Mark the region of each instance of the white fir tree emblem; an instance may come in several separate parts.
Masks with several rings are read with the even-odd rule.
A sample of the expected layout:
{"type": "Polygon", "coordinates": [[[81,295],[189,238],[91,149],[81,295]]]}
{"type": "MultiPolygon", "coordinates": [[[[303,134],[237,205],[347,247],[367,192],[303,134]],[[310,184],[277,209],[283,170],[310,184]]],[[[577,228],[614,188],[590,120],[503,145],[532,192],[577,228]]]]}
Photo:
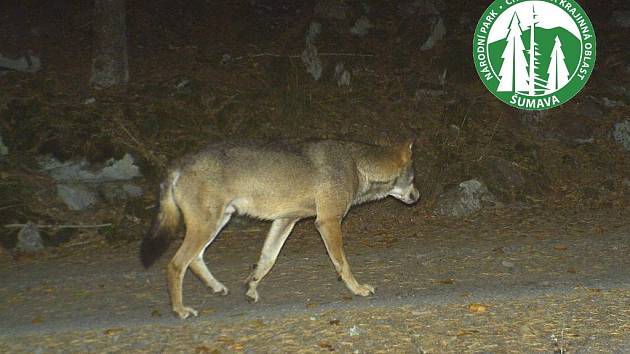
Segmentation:
{"type": "Polygon", "coordinates": [[[532,19],[531,23],[529,27],[530,31],[529,46],[528,54],[529,52],[529,62],[528,95],[532,96],[536,95],[537,91],[541,91],[545,89],[546,83],[544,80],[540,79],[536,71],[539,67],[539,62],[538,57],[541,55],[538,51],[538,44],[535,39],[536,27],[537,22],[538,24],[537,15],[533,6],[532,7],[532,19]]]}
{"type": "Polygon", "coordinates": [[[549,76],[547,82],[547,89],[544,93],[552,93],[564,87],[569,82],[569,73],[565,61],[565,56],[562,50],[562,45],[558,35],[555,38],[555,43],[551,53],[551,57],[549,66],[547,72],[549,76]]]}
{"type": "Polygon", "coordinates": [[[525,48],[521,38],[522,32],[519,19],[515,11],[511,20],[507,37],[507,43],[502,55],[503,62],[499,74],[501,78],[498,86],[497,91],[502,92],[528,91],[529,87],[527,78],[528,76],[527,68],[528,64],[524,52],[525,48]]]}

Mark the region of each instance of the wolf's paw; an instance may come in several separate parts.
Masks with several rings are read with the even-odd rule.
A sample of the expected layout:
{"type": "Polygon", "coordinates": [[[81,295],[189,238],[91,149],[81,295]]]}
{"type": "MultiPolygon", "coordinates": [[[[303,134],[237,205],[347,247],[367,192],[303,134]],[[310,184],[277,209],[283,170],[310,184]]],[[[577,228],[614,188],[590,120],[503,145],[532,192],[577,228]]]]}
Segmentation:
{"type": "Polygon", "coordinates": [[[363,285],[359,285],[356,289],[353,289],[353,293],[356,295],[361,296],[367,296],[371,295],[375,293],[375,289],[373,286],[366,284],[361,284],[363,285]]]}
{"type": "Polygon", "coordinates": [[[249,288],[247,292],[246,291],[246,296],[248,301],[254,303],[258,302],[259,298],[259,296],[256,289],[254,288],[249,288]]]}
{"type": "Polygon", "coordinates": [[[229,289],[225,286],[223,284],[219,284],[219,286],[213,287],[213,293],[223,295],[221,296],[225,296],[229,294],[229,289]]]}
{"type": "Polygon", "coordinates": [[[191,307],[181,306],[182,307],[173,308],[173,310],[180,318],[181,319],[185,319],[189,317],[190,315],[194,316],[198,316],[198,312],[192,308],[191,307]]]}

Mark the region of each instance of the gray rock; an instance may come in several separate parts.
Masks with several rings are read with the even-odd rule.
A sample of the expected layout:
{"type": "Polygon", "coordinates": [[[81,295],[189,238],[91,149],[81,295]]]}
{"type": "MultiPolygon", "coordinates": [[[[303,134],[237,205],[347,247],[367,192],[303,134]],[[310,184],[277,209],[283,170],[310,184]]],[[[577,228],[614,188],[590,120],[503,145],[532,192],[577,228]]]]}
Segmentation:
{"type": "Polygon", "coordinates": [[[313,43],[317,38],[321,32],[321,24],[317,22],[312,22],[309,27],[309,29],[306,34],[305,37],[305,41],[307,45],[313,43]]]}
{"type": "Polygon", "coordinates": [[[468,215],[479,210],[486,205],[496,205],[496,199],[488,190],[485,184],[475,179],[462,182],[457,186],[439,196],[435,213],[444,216],[463,216],[468,215]]]}
{"type": "Polygon", "coordinates": [[[231,64],[234,60],[231,55],[226,53],[222,55],[222,58],[220,62],[221,65],[226,65],[231,64]]]}
{"type": "Polygon", "coordinates": [[[350,85],[350,74],[349,72],[344,70],[337,82],[338,86],[340,87],[344,86],[349,87],[350,85]]]}
{"type": "Polygon", "coordinates": [[[175,87],[177,90],[181,90],[185,88],[190,87],[191,82],[189,79],[183,78],[175,85],[175,87]]]}
{"type": "Polygon", "coordinates": [[[616,123],[614,125],[612,133],[613,139],[619,144],[627,151],[630,151],[630,120],[624,120],[624,121],[616,123]]]}
{"type": "Polygon", "coordinates": [[[306,67],[307,72],[311,74],[315,80],[319,80],[321,78],[323,69],[322,63],[319,57],[317,47],[313,43],[318,36],[321,32],[321,24],[317,22],[312,22],[305,36],[306,49],[302,53],[301,58],[306,67]]]}
{"type": "Polygon", "coordinates": [[[82,104],[86,105],[90,105],[96,103],[96,98],[92,97],[90,97],[85,99],[84,99],[82,103],[82,104]]]}
{"type": "Polygon", "coordinates": [[[436,43],[443,39],[447,32],[444,22],[443,17],[438,17],[432,27],[430,35],[420,48],[422,51],[428,50],[433,48],[436,43]]]}
{"type": "Polygon", "coordinates": [[[63,182],[82,182],[97,183],[121,180],[128,180],[141,175],[140,171],[133,158],[130,154],[126,154],[123,158],[119,160],[112,159],[106,162],[104,167],[96,170],[84,160],[63,163],[53,158],[44,159],[40,159],[40,166],[52,176],[56,181],[63,182]]]}
{"type": "Polygon", "coordinates": [[[33,223],[29,221],[20,231],[17,237],[18,241],[16,246],[19,251],[27,253],[32,253],[41,252],[44,248],[43,242],[37,226],[33,223]]]}
{"type": "Polygon", "coordinates": [[[370,32],[368,31],[374,27],[374,26],[367,17],[363,16],[356,21],[354,25],[350,30],[351,34],[359,37],[363,37],[367,35],[370,32]]]}
{"type": "Polygon", "coordinates": [[[127,180],[131,179],[135,177],[141,176],[138,166],[135,165],[135,161],[131,155],[127,153],[122,159],[118,160],[112,160],[108,161],[108,165],[101,170],[99,175],[97,175],[97,179],[105,181],[112,180],[127,180]]]}
{"type": "Polygon", "coordinates": [[[319,80],[322,75],[323,67],[320,58],[319,58],[317,49],[314,45],[309,43],[306,48],[303,52],[301,58],[306,67],[307,72],[310,73],[315,80],[319,80]]]}
{"type": "Polygon", "coordinates": [[[618,11],[613,11],[612,16],[612,23],[617,26],[623,28],[630,28],[630,11],[622,11],[616,10],[618,11]]]}
{"type": "Polygon", "coordinates": [[[41,69],[41,62],[40,58],[29,53],[25,56],[15,59],[8,58],[0,54],[0,68],[1,68],[22,72],[34,73],[37,72],[41,69]]]}
{"type": "Polygon", "coordinates": [[[135,197],[142,194],[141,188],[129,183],[120,183],[141,175],[139,168],[130,154],[126,154],[122,159],[118,160],[111,159],[98,169],[90,165],[84,160],[67,162],[63,163],[53,158],[40,158],[39,162],[41,167],[54,179],[59,182],[57,186],[57,196],[65,203],[69,209],[76,211],[86,209],[99,201],[97,190],[100,190],[106,199],[111,201],[135,197]]]}
{"type": "Polygon", "coordinates": [[[349,87],[350,85],[350,81],[351,77],[350,73],[346,70],[345,71],[344,64],[342,63],[338,63],[335,67],[335,78],[339,87],[349,87]]]}
{"type": "Polygon", "coordinates": [[[97,194],[89,188],[80,184],[59,184],[57,187],[57,196],[67,205],[69,209],[77,211],[85,209],[94,204],[98,201],[97,194]]]}

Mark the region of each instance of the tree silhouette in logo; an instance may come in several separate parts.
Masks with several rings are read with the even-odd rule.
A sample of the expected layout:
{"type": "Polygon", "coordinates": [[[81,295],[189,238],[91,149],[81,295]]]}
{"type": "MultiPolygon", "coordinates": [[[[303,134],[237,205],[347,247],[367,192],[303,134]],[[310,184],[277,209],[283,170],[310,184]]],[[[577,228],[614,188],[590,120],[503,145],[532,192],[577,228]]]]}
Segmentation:
{"type": "Polygon", "coordinates": [[[569,73],[565,61],[565,56],[562,50],[562,45],[558,35],[555,38],[555,43],[550,56],[550,63],[547,71],[548,75],[547,85],[545,93],[552,93],[564,87],[569,82],[569,73]]]}
{"type": "Polygon", "coordinates": [[[518,15],[518,11],[514,12],[508,29],[508,33],[505,39],[506,45],[501,57],[503,61],[499,72],[500,80],[497,92],[520,92],[530,96],[534,96],[542,94],[549,93],[549,83],[540,77],[537,71],[540,67],[540,62],[538,57],[542,54],[539,51],[539,46],[536,40],[536,33],[538,21],[534,6],[532,8],[531,21],[526,28],[530,31],[526,37],[529,45],[526,51],[523,41],[523,34],[518,15]],[[523,53],[527,51],[527,56],[523,53]]]}
{"type": "Polygon", "coordinates": [[[508,33],[506,38],[507,43],[501,57],[503,61],[499,74],[501,78],[498,87],[496,91],[503,92],[529,91],[528,78],[529,74],[527,70],[528,63],[524,54],[525,48],[521,38],[522,32],[519,19],[516,12],[515,12],[511,20],[508,33]]]}
{"type": "Polygon", "coordinates": [[[529,26],[530,32],[530,40],[528,53],[529,55],[528,92],[528,96],[535,96],[538,90],[541,94],[547,84],[544,80],[540,79],[536,71],[539,67],[537,66],[540,64],[537,57],[541,55],[538,51],[538,44],[535,40],[535,34],[536,24],[538,23],[537,16],[533,5],[532,8],[532,21],[529,26]]]}

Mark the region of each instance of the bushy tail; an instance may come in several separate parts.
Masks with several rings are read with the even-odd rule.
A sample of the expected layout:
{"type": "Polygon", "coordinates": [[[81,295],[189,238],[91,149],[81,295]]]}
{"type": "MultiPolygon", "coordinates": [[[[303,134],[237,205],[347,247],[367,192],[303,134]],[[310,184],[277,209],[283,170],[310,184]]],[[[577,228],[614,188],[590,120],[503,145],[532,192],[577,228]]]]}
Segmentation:
{"type": "Polygon", "coordinates": [[[181,215],[174,196],[174,186],[172,178],[168,178],[162,186],[160,194],[159,209],[153,220],[151,228],[142,241],[140,248],[140,259],[145,268],[150,267],[167,249],[172,239],[171,235],[177,231],[180,221],[181,215]]]}

